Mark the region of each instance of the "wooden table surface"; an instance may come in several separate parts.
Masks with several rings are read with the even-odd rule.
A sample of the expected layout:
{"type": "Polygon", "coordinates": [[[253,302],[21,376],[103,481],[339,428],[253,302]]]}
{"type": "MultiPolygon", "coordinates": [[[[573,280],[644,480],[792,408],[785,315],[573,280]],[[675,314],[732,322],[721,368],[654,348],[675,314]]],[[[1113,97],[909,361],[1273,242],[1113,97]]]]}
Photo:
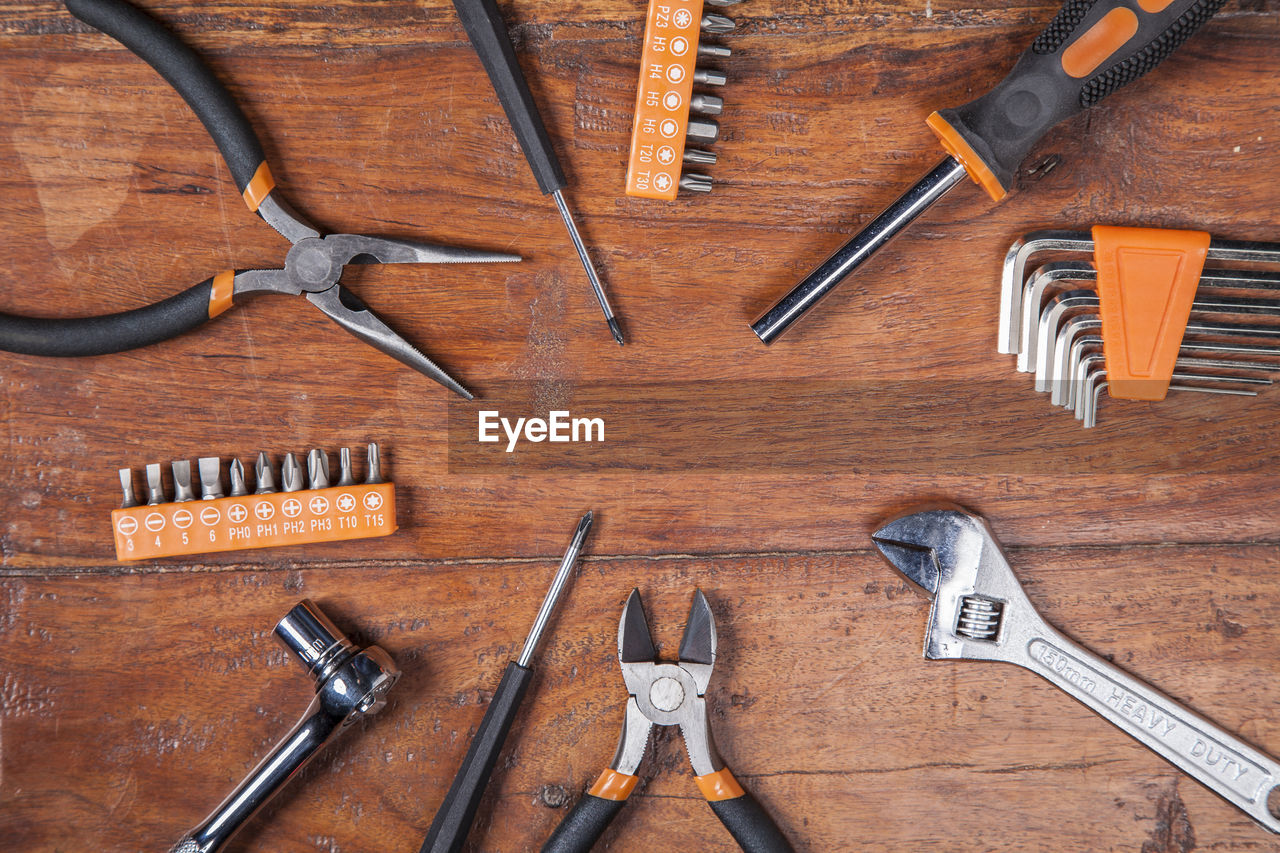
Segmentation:
{"type": "MultiPolygon", "coordinates": [[[[415,851],[508,660],[519,648],[578,515],[592,507],[598,521],[470,839],[476,851],[535,850],[612,755],[626,699],[614,648],[617,618],[632,586],[643,591],[662,652],[673,658],[694,587],[706,590],[719,626],[719,658],[708,696],[719,750],[801,850],[1280,850],[1280,845],[1236,810],[1033,675],[1007,666],[921,659],[927,604],[868,547],[877,522],[922,500],[957,500],[990,519],[1037,608],[1068,634],[1268,752],[1280,754],[1280,475],[1275,438],[1280,392],[1247,399],[1182,394],[1157,405],[1106,400],[1091,432],[1051,407],[995,348],[1000,262],[1010,241],[1029,230],[1106,222],[1201,228],[1230,239],[1278,239],[1280,2],[1234,0],[1162,68],[1053,132],[1027,162],[1059,161],[997,206],[971,185],[958,189],[782,341],[766,350],[746,324],[940,156],[923,117],[992,85],[1056,9],[1052,2],[750,0],[727,11],[737,20],[713,194],[665,204],[621,195],[644,11],[640,0],[502,4],[570,181],[569,198],[632,340],[612,344],[550,201],[540,195],[449,2],[144,2],[204,54],[251,115],[285,195],[324,228],[521,252],[520,266],[357,268],[345,279],[389,322],[506,415],[538,415],[557,402],[607,421],[603,445],[481,446],[474,441],[478,409],[343,333],[301,299],[262,298],[174,341],[116,356],[69,360],[3,355],[0,481],[0,845],[5,851],[161,850],[203,817],[303,711],[312,688],[270,633],[290,605],[310,596],[360,641],[380,643],[405,672],[384,711],[336,741],[231,846],[237,851],[415,851]],[[108,515],[119,500],[115,469],[174,459],[358,446],[378,440],[399,499],[399,532],[383,539],[126,563],[115,561],[108,515]]],[[[7,236],[0,311],[66,317],[144,305],[223,269],[280,266],[285,243],[246,210],[215,147],[180,98],[144,63],[49,0],[0,2],[0,171],[7,236]]],[[[621,851],[736,849],[698,794],[677,735],[656,736],[637,791],[600,846],[621,851]]]]}

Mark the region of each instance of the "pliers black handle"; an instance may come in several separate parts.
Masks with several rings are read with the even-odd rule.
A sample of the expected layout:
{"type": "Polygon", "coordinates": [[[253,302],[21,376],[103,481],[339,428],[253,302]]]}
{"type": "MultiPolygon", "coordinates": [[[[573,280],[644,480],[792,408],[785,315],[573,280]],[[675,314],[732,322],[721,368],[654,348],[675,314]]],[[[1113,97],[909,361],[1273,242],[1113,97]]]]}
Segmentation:
{"type": "Polygon", "coordinates": [[[200,56],[151,15],[122,0],[66,0],[65,5],[72,15],[118,41],[157,71],[178,93],[199,118],[219,149],[249,209],[255,212],[274,186],[261,143],[242,109],[200,56]]]}
{"type": "Polygon", "coordinates": [[[230,306],[230,280],[234,274],[226,271],[159,302],[128,311],[98,316],[64,319],[27,317],[0,313],[0,350],[39,356],[66,357],[92,356],[131,350],[175,337],[202,324],[230,306]],[[224,299],[216,298],[215,282],[220,279],[226,282],[224,299]]]}
{"type": "Polygon", "coordinates": [[[163,301],[134,310],[100,316],[69,319],[31,318],[0,314],[0,350],[43,356],[92,356],[132,349],[175,337],[215,317],[242,299],[260,293],[304,295],[312,304],[353,335],[470,400],[471,393],[388,326],[339,281],[344,267],[354,263],[459,263],[520,261],[517,255],[352,234],[321,234],[277,194],[260,142],[242,110],[204,61],[163,24],[124,0],[66,0],[70,13],[122,43],[164,77],[198,116],[220,150],[248,207],[293,244],[282,270],[225,271],[163,301]]]}
{"type": "MultiPolygon", "coordinates": [[[[745,853],[791,853],[793,848],[773,819],[753,796],[742,788],[727,767],[717,772],[694,778],[699,789],[715,814],[745,853]]],[[[619,813],[639,778],[607,768],[557,827],[542,849],[542,853],[588,853],[619,813]]]]}
{"type": "MultiPolygon", "coordinates": [[[[65,0],[70,14],[117,40],[149,64],[169,82],[201,120],[223,156],[249,208],[255,212],[274,186],[261,143],[243,111],[201,57],[152,16],[122,0],[65,0]]],[[[29,355],[69,357],[98,355],[129,350],[166,340],[195,328],[231,306],[233,272],[227,271],[193,286],[165,300],[133,310],[99,316],[67,319],[31,318],[0,313],[0,349],[29,355]]]]}

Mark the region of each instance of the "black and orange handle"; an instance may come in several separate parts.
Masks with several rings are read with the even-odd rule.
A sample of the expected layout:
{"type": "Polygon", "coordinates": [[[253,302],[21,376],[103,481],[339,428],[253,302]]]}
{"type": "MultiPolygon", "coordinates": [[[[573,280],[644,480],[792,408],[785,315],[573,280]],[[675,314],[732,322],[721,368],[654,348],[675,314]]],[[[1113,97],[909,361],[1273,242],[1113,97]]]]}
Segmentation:
{"type": "Polygon", "coordinates": [[[971,177],[998,201],[1011,187],[1017,170],[1029,150],[1050,128],[1152,70],[1220,9],[1225,0],[1069,0],[1018,61],[1012,71],[992,91],[961,107],[934,112],[928,122],[948,152],[965,166],[971,177]]]}
{"type": "MultiPolygon", "coordinates": [[[[713,811],[745,853],[791,853],[792,847],[773,820],[754,797],[743,789],[727,767],[718,771],[694,778],[699,789],[713,811]]],[[[542,853],[588,853],[620,810],[637,783],[639,777],[606,769],[560,824],[542,849],[542,853]]]]}
{"type": "Polygon", "coordinates": [[[450,788],[435,815],[420,849],[420,853],[458,853],[464,846],[499,755],[534,675],[534,670],[512,660],[507,666],[450,788]]]}
{"type": "Polygon", "coordinates": [[[124,0],[66,0],[66,7],[72,15],[118,41],[154,68],[174,88],[197,115],[218,147],[247,205],[254,211],[274,186],[261,143],[243,111],[202,58],[159,21],[124,0]]]}
{"type": "Polygon", "coordinates": [[[121,352],[145,346],[175,337],[196,327],[223,312],[232,305],[235,271],[227,270],[160,302],[131,310],[99,316],[62,319],[26,317],[0,313],[0,350],[47,357],[82,357],[121,352]]]}
{"type": "Polygon", "coordinates": [[[554,832],[542,848],[542,853],[588,853],[620,811],[635,787],[639,777],[607,768],[559,824],[554,832]]]}
{"type": "Polygon", "coordinates": [[[751,794],[743,789],[727,767],[719,771],[694,778],[700,791],[717,817],[736,840],[740,848],[747,853],[790,853],[794,849],[771,817],[751,794]]]}

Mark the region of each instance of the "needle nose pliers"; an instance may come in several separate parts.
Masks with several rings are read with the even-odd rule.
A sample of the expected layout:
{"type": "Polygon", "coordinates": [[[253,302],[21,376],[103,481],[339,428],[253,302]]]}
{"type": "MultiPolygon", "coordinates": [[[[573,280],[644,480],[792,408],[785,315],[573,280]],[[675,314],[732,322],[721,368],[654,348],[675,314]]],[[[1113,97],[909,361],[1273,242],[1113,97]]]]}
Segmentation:
{"type": "Polygon", "coordinates": [[[621,809],[639,779],[636,772],[646,750],[653,725],[679,725],[698,788],[718,818],[746,853],[791,853],[792,847],[770,816],[754,798],[741,787],[719,755],[712,736],[705,697],[716,657],[716,631],[713,614],[701,590],[696,590],[680,646],[678,663],[655,662],[657,656],[638,589],[631,591],[619,624],[618,645],[620,666],[629,695],[621,738],[613,761],[566,816],[545,845],[542,853],[587,853],[621,809]]]}
{"type": "Polygon", "coordinates": [[[133,310],[100,316],[69,319],[35,318],[0,314],[0,350],[43,356],[87,356],[125,351],[172,338],[210,320],[244,298],[263,293],[302,295],[351,334],[470,400],[471,393],[390,328],[339,281],[345,265],[353,263],[435,263],[520,261],[517,255],[349,234],[324,235],[290,207],[277,191],[260,142],[243,111],[200,56],[152,16],[122,0],[66,0],[72,15],[120,42],[154,68],[172,85],[205,125],[230,170],[248,207],[292,243],[282,270],[225,271],[163,301],[133,310]]]}

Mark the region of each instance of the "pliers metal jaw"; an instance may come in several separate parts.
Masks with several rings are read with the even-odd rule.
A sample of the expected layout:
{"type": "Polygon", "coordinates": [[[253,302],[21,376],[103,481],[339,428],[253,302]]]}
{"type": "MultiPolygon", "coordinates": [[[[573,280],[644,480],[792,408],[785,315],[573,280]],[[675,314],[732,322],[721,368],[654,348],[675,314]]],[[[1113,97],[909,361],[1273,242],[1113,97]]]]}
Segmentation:
{"type": "Polygon", "coordinates": [[[958,506],[930,506],[891,520],[873,534],[873,541],[890,563],[932,599],[924,650],[925,658],[1003,661],[1027,668],[1056,686],[1225,799],[1269,831],[1280,832],[1280,763],[1060,633],[1037,613],[1012,570],[1002,548],[985,519],[958,506]]]}
{"type": "Polygon", "coordinates": [[[292,243],[283,270],[224,271],[165,300],[136,309],[101,316],[66,319],[24,317],[0,314],[0,350],[46,356],[75,357],[119,352],[159,342],[191,330],[230,308],[234,302],[259,293],[304,294],[315,306],[352,334],[470,400],[469,392],[377,317],[361,300],[338,282],[344,266],[354,263],[436,263],[520,261],[520,256],[350,234],[324,235],[295,211],[277,191],[259,139],[239,106],[202,59],[159,21],[124,0],[65,0],[69,11],[82,21],[116,39],[149,64],[173,86],[205,125],[222,155],[248,208],[292,243]]]}
{"type": "Polygon", "coordinates": [[[658,662],[639,591],[632,590],[622,614],[618,636],[618,655],[628,698],[622,732],[613,761],[560,824],[543,849],[544,853],[583,853],[590,850],[625,803],[638,782],[637,770],[646,752],[653,726],[679,726],[700,792],[743,850],[753,853],[776,853],[793,849],[769,815],[751,795],[744,790],[725,765],[716,748],[709,721],[705,697],[716,657],[716,629],[711,609],[701,590],[696,590],[680,646],[678,663],[658,662]]]}
{"type": "Polygon", "coordinates": [[[477,252],[469,249],[351,234],[320,235],[314,231],[296,241],[287,254],[283,270],[251,270],[232,274],[231,301],[261,293],[304,295],[317,308],[353,335],[468,399],[474,398],[471,393],[385,323],[354,293],[340,283],[343,267],[353,263],[448,263],[481,260],[519,260],[516,256],[477,252]]]}

